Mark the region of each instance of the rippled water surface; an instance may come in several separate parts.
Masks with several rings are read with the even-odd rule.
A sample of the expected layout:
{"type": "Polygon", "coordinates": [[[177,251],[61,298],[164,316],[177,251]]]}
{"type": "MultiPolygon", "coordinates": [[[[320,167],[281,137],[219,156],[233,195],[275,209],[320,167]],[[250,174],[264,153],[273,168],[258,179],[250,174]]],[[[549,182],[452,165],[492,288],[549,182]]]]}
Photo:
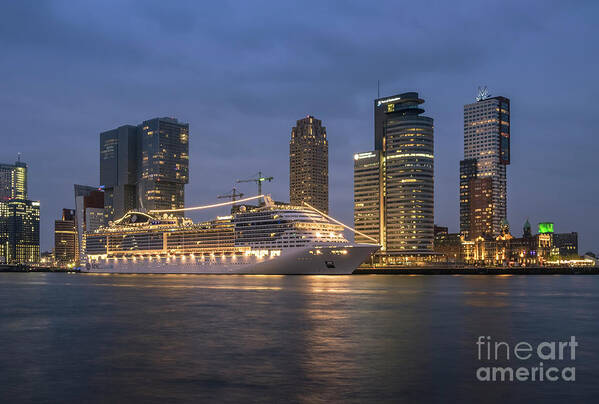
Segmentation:
{"type": "Polygon", "coordinates": [[[87,275],[37,274],[0,274],[0,402],[50,402],[73,403],[116,402],[372,402],[537,402],[594,401],[599,394],[599,276],[279,276],[87,275]],[[578,341],[575,382],[477,382],[475,372],[478,366],[476,339],[481,335],[515,343],[519,341],[568,340],[573,334],[578,341]]]}

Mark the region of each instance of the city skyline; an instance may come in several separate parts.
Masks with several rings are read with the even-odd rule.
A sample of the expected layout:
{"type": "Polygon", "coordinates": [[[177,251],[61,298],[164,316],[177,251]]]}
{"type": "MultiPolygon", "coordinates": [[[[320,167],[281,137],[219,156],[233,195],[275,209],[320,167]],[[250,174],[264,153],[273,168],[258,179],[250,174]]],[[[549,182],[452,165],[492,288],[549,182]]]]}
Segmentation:
{"type": "MultiPolygon", "coordinates": [[[[102,62],[105,72],[96,75],[64,74],[36,89],[22,81],[40,73],[16,47],[32,48],[25,38],[5,35],[4,39],[14,57],[2,71],[8,79],[3,85],[3,119],[10,134],[0,158],[1,162],[14,162],[19,151],[29,166],[29,198],[42,201],[42,250],[48,250],[53,243],[52,224],[63,207],[73,208],[72,187],[74,183],[97,184],[97,133],[127,122],[140,122],[153,116],[174,116],[190,124],[190,181],[186,190],[186,204],[209,202],[230,188],[235,180],[258,170],[274,174],[275,180],[264,187],[275,199],[286,200],[288,185],[286,177],[289,128],[299,116],[311,114],[326,122],[330,147],[330,212],[342,221],[352,223],[352,157],[355,152],[372,149],[371,101],[376,97],[376,79],[382,82],[382,95],[414,90],[426,95],[427,115],[435,119],[435,223],[459,231],[458,167],[462,147],[463,105],[474,101],[477,86],[487,85],[492,95],[505,95],[512,100],[514,144],[508,184],[508,220],[515,230],[528,218],[531,223],[554,221],[558,232],[579,232],[581,253],[598,249],[599,236],[595,230],[597,191],[592,186],[596,164],[591,152],[597,146],[592,127],[594,83],[584,86],[584,67],[562,64],[545,55],[544,41],[552,40],[566,60],[571,51],[560,37],[567,37],[568,24],[552,24],[559,20],[560,8],[550,11],[538,4],[527,12],[518,13],[513,3],[490,19],[499,24],[517,14],[516,27],[522,41],[503,62],[484,51],[484,41],[468,38],[468,32],[478,30],[476,24],[466,28],[467,33],[450,39],[471,45],[470,49],[451,48],[444,53],[442,30],[422,21],[424,31],[432,36],[429,48],[439,53],[443,64],[407,50],[421,65],[402,67],[399,60],[376,48],[371,55],[360,42],[344,41],[338,45],[356,59],[370,55],[369,63],[359,63],[335,77],[327,67],[328,54],[317,48],[319,67],[325,66],[323,75],[310,68],[303,71],[263,60],[271,79],[254,70],[260,63],[251,59],[249,65],[226,71],[244,73],[229,86],[222,86],[224,77],[214,71],[211,63],[203,71],[198,60],[187,59],[183,65],[145,67],[129,58],[124,62],[102,62]],[[181,85],[175,89],[162,84],[156,90],[150,83],[171,77],[173,70],[182,72],[173,80],[181,85]],[[20,79],[11,75],[16,63],[31,66],[20,79]],[[313,85],[323,89],[322,95],[300,89],[313,85]],[[188,68],[196,65],[206,75],[189,74],[188,68]],[[274,99],[282,99],[289,92],[295,92],[282,107],[274,99]],[[66,89],[50,101],[57,83],[66,89]],[[151,88],[161,96],[139,98],[151,88]],[[563,109],[576,120],[563,121],[563,109]],[[141,70],[132,82],[132,65],[141,70]],[[233,114],[240,117],[241,124],[226,118],[233,114]],[[566,106],[559,99],[581,100],[566,106]],[[67,83],[87,89],[84,94],[67,83]],[[279,89],[275,86],[288,80],[290,84],[279,89]],[[529,26],[540,14],[542,22],[529,26]]],[[[86,73],[98,55],[83,52],[85,46],[73,39],[63,44],[59,37],[80,29],[90,37],[99,36],[99,48],[112,42],[105,22],[92,21],[87,28],[70,25],[60,18],[60,10],[47,10],[46,21],[34,10],[26,11],[41,28],[57,27],[43,51],[53,50],[75,62],[75,67],[86,73]]],[[[197,26],[192,23],[181,32],[169,25],[160,28],[166,42],[190,35],[197,26]]],[[[317,32],[313,39],[286,37],[273,40],[329,44],[326,38],[343,32],[317,32]]],[[[115,53],[131,50],[136,55],[147,46],[139,37],[113,49],[115,53]]],[[[367,14],[367,24],[373,24],[375,35],[384,32],[385,17],[367,14]]],[[[583,17],[586,10],[578,10],[584,29],[594,30],[583,17]]],[[[459,12],[452,13],[454,20],[473,23],[459,12]]],[[[225,40],[227,51],[234,52],[236,40],[225,40]]],[[[478,7],[472,19],[490,10],[478,7]]],[[[192,46],[210,45],[208,40],[191,42],[192,46]]],[[[255,189],[248,184],[242,191],[252,195],[255,189]]],[[[567,44],[579,52],[584,43],[567,44]]],[[[63,62],[50,58],[49,63],[61,67],[63,62]]],[[[264,50],[255,44],[251,48],[258,54],[264,50]]],[[[20,15],[19,5],[11,5],[15,14],[20,15]]],[[[189,19],[198,19],[192,6],[189,19]]],[[[175,48],[174,53],[186,55],[183,49],[175,48]]],[[[340,18],[353,20],[350,12],[340,18]]],[[[275,15],[287,11],[276,8],[275,15]]]]}

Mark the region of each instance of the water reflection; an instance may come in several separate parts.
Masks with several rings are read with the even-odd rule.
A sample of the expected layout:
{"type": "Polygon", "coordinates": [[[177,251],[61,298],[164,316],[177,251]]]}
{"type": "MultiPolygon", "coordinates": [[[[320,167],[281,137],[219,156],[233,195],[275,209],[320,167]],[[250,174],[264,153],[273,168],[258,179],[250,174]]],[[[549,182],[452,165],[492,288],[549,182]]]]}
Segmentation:
{"type": "Polygon", "coordinates": [[[599,347],[596,326],[599,281],[595,277],[397,276],[245,276],[125,275],[3,274],[0,278],[0,339],[0,381],[5,401],[104,402],[117,401],[172,402],[216,401],[221,402],[282,401],[300,402],[445,401],[450,397],[470,401],[484,396],[486,402],[547,400],[556,402],[592,394],[598,356],[591,347],[599,347]],[[509,341],[534,340],[575,335],[581,340],[580,368],[583,376],[576,386],[540,385],[485,385],[474,380],[474,370],[477,366],[475,341],[479,334],[509,341]]]}

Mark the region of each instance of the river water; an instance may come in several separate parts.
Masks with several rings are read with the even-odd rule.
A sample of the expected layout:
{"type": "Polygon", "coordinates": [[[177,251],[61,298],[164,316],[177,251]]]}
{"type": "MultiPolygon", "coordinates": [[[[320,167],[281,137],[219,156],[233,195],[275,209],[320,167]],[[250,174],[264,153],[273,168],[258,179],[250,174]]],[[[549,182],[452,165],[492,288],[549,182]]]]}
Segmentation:
{"type": "Polygon", "coordinates": [[[599,276],[439,276],[375,275],[331,276],[100,275],[33,273],[29,274],[0,274],[0,401],[80,403],[113,402],[450,402],[536,402],[595,401],[599,395],[599,276]],[[505,358],[496,363],[480,360],[476,341],[482,336],[512,345],[525,341],[533,346],[544,341],[569,341],[573,335],[577,342],[575,360],[544,360],[544,367],[575,367],[575,381],[478,381],[476,372],[482,365],[539,366],[539,359],[524,362],[505,358]]]}

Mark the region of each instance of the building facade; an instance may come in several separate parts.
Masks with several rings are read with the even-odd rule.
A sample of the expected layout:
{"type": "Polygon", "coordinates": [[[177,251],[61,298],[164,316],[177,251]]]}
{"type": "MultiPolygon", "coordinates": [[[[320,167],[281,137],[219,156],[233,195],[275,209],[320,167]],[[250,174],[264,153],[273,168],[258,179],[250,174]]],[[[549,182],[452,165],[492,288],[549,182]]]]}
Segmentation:
{"type": "Polygon", "coordinates": [[[126,125],[100,134],[100,183],[105,192],[104,197],[104,206],[107,221],[118,219],[131,210],[177,209],[184,207],[184,187],[189,181],[189,125],[169,117],[149,119],[136,126],[126,125]]]}
{"type": "Polygon", "coordinates": [[[382,170],[381,152],[377,150],[371,152],[361,153],[354,155],[354,227],[363,234],[355,233],[355,242],[360,243],[372,243],[373,239],[378,241],[384,239],[384,227],[381,222],[384,217],[384,209],[383,195],[381,185],[383,183],[382,170]]]}
{"type": "Polygon", "coordinates": [[[15,199],[8,201],[0,201],[0,262],[10,264],[25,264],[38,263],[40,259],[40,203],[37,201],[32,201],[24,199],[15,199]]]}
{"type": "Polygon", "coordinates": [[[290,160],[290,185],[289,194],[291,204],[300,206],[305,202],[322,211],[328,213],[329,198],[328,193],[328,142],[325,128],[320,120],[309,115],[305,118],[298,120],[296,126],[292,128],[291,135],[289,156],[290,160]]]}
{"type": "Polygon", "coordinates": [[[552,242],[552,255],[558,255],[562,257],[578,256],[578,232],[572,232],[570,233],[553,233],[552,242]]]}
{"type": "Polygon", "coordinates": [[[75,262],[78,265],[84,251],[84,241],[83,234],[87,231],[93,231],[106,224],[106,215],[104,207],[104,191],[96,187],[80,185],[74,185],[75,195],[75,222],[77,233],[78,256],[75,262]]]}
{"type": "Polygon", "coordinates": [[[487,97],[486,92],[479,94],[476,102],[464,106],[464,159],[460,163],[460,232],[468,239],[474,239],[480,236],[488,236],[495,237],[501,234],[501,223],[507,216],[507,195],[506,168],[510,163],[510,99],[503,97],[487,97]]]}
{"type": "Polygon", "coordinates": [[[100,134],[100,182],[105,192],[105,207],[107,220],[111,221],[120,218],[127,212],[137,207],[137,151],[138,135],[136,126],[125,125],[120,127],[100,134]]]}
{"type": "Polygon", "coordinates": [[[138,208],[145,210],[164,209],[179,209],[184,207],[184,187],[189,181],[189,125],[185,123],[179,123],[175,118],[156,118],[142,122],[138,127],[138,135],[139,143],[137,191],[138,195],[138,208]]]}
{"type": "Polygon", "coordinates": [[[0,164],[0,201],[5,201],[15,199],[19,199],[23,200],[27,199],[27,165],[19,160],[13,164],[0,164]]]}
{"type": "Polygon", "coordinates": [[[354,157],[354,220],[357,231],[371,231],[372,224],[378,222],[379,230],[377,239],[382,246],[381,253],[390,263],[433,253],[434,225],[434,150],[433,119],[422,115],[424,111],[420,105],[425,102],[414,91],[374,100],[375,128],[375,152],[357,153],[354,157]],[[374,179],[378,170],[378,199],[372,197],[373,185],[367,178],[374,179]],[[372,165],[377,159],[378,152],[378,169],[372,165]],[[364,195],[370,195],[370,199],[365,202],[364,195]]]}
{"type": "Polygon", "coordinates": [[[40,202],[28,200],[27,177],[27,165],[19,160],[14,164],[0,164],[0,263],[17,264],[25,264],[38,263],[40,259],[40,202]]]}
{"type": "Polygon", "coordinates": [[[75,210],[71,209],[63,209],[61,219],[55,221],[54,232],[54,255],[55,261],[58,265],[63,266],[71,265],[75,264],[78,259],[78,246],[77,231],[75,219],[75,210]]]}

